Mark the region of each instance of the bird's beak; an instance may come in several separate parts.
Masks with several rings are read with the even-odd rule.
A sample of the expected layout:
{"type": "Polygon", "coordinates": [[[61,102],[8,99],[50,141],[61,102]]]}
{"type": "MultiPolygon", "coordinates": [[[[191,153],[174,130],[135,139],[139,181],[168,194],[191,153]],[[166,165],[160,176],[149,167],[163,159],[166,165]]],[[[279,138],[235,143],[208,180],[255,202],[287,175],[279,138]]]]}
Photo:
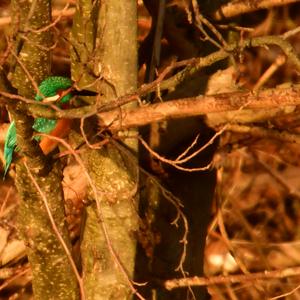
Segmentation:
{"type": "Polygon", "coordinates": [[[77,90],[70,88],[60,93],[53,96],[44,98],[42,101],[45,103],[51,103],[56,102],[61,98],[62,98],[66,95],[71,92],[73,96],[77,95],[86,96],[94,96],[98,95],[98,93],[93,91],[87,90],[77,90]]]}
{"type": "Polygon", "coordinates": [[[73,95],[84,96],[97,96],[98,94],[98,92],[96,92],[88,90],[73,90],[72,93],[73,95]]]}
{"type": "Polygon", "coordinates": [[[46,103],[56,102],[61,96],[57,94],[56,95],[49,97],[47,97],[42,100],[45,104],[46,103]]]}
{"type": "Polygon", "coordinates": [[[43,101],[45,103],[49,103],[56,102],[68,94],[72,92],[72,88],[69,88],[65,90],[59,90],[58,89],[57,94],[56,94],[53,96],[44,98],[43,101]]]}

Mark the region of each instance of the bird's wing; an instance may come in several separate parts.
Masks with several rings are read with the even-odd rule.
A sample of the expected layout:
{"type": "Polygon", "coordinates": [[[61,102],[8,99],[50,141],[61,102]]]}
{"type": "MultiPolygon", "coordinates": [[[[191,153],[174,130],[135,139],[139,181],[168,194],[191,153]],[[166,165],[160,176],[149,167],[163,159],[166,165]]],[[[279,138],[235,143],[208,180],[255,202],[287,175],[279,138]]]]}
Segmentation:
{"type": "Polygon", "coordinates": [[[15,147],[16,143],[16,129],[14,121],[13,120],[10,124],[9,128],[8,128],[5,140],[5,146],[10,147],[15,147]]]}
{"type": "Polygon", "coordinates": [[[13,153],[16,146],[16,130],[15,123],[13,122],[11,122],[6,135],[4,147],[4,158],[5,162],[4,175],[4,179],[7,172],[12,161],[13,153]]]}
{"type": "MultiPolygon", "coordinates": [[[[12,161],[14,150],[15,152],[17,142],[16,133],[16,129],[14,121],[10,123],[10,125],[7,132],[5,140],[4,149],[4,158],[5,162],[4,173],[4,179],[12,161]]],[[[55,128],[57,121],[55,120],[46,119],[42,118],[39,118],[34,121],[33,129],[41,133],[49,133],[55,128]]],[[[40,137],[36,137],[37,140],[40,140],[40,137]]]]}
{"type": "Polygon", "coordinates": [[[34,122],[33,129],[38,132],[43,133],[49,133],[55,128],[57,121],[58,120],[54,120],[42,118],[37,118],[34,122]]]}

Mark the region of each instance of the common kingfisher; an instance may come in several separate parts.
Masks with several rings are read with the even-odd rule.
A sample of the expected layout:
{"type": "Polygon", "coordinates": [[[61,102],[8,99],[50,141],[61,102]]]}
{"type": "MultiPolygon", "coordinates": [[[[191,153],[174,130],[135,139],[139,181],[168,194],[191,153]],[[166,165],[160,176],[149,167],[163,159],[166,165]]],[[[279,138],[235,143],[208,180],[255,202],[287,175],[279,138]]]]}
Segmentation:
{"type": "MultiPolygon", "coordinates": [[[[72,80],[66,77],[58,76],[51,76],[44,80],[38,87],[39,91],[35,97],[35,101],[54,102],[57,106],[62,107],[65,103],[69,102],[74,95],[87,95],[92,96],[98,94],[91,91],[78,91],[72,88],[73,83],[72,80]]],[[[38,118],[34,120],[33,128],[36,132],[49,134],[63,138],[70,129],[70,120],[64,119],[58,120],[52,119],[38,118]]],[[[5,140],[4,149],[4,158],[5,162],[4,173],[4,179],[12,161],[14,151],[17,145],[16,130],[14,121],[12,121],[8,129],[5,140]]],[[[49,139],[44,138],[41,142],[40,145],[44,154],[48,154],[56,147],[56,143],[49,139]]],[[[36,137],[37,141],[40,138],[36,137]]]]}

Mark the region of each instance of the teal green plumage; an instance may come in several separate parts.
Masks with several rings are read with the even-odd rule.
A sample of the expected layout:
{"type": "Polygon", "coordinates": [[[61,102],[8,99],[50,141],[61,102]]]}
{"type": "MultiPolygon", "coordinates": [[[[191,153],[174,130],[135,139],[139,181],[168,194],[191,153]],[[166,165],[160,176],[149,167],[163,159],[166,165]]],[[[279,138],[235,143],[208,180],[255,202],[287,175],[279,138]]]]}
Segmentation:
{"type": "MultiPolygon", "coordinates": [[[[44,80],[39,86],[39,90],[40,94],[35,95],[35,100],[40,101],[41,101],[45,98],[43,96],[47,97],[51,97],[57,95],[58,90],[65,90],[71,87],[72,86],[72,82],[70,78],[59,76],[51,76],[44,80]]],[[[66,103],[71,99],[72,95],[70,93],[66,95],[58,102],[62,103],[66,103]]]]}
{"type": "Polygon", "coordinates": [[[6,174],[12,161],[13,154],[16,144],[16,130],[14,122],[11,122],[11,123],[8,129],[5,141],[4,150],[4,157],[5,163],[4,174],[4,178],[6,174]]]}
{"type": "MultiPolygon", "coordinates": [[[[39,86],[39,93],[36,94],[35,99],[37,101],[42,101],[46,98],[56,96],[60,91],[64,91],[72,86],[72,82],[69,78],[58,76],[51,76],[44,80],[39,86]]],[[[16,147],[17,140],[16,135],[16,130],[14,121],[12,121],[8,129],[7,134],[5,139],[4,150],[4,158],[5,162],[4,173],[4,178],[6,174],[12,161],[14,151],[16,147]]],[[[57,121],[55,120],[41,118],[37,118],[34,122],[33,129],[38,132],[43,133],[49,133],[55,128],[57,121]]],[[[58,99],[60,103],[65,103],[69,101],[72,97],[71,93],[69,93],[60,99],[58,99]]]]}

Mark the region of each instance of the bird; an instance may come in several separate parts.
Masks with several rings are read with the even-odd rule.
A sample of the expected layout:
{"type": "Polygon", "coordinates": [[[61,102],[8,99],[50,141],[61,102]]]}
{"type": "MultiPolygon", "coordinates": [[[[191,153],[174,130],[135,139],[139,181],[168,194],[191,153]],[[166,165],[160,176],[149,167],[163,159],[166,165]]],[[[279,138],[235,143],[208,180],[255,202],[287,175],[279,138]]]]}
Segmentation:
{"type": "MultiPolygon", "coordinates": [[[[74,95],[83,95],[94,96],[98,94],[92,91],[84,90],[78,91],[73,88],[73,83],[70,78],[62,76],[50,76],[41,82],[38,88],[38,92],[35,96],[35,100],[47,103],[54,103],[59,107],[63,108],[63,106],[71,100],[74,95]]],[[[70,129],[71,125],[71,121],[67,119],[63,119],[59,120],[42,118],[36,118],[32,127],[36,132],[54,135],[62,138],[66,136],[70,129]]],[[[14,150],[18,151],[17,144],[17,139],[15,123],[16,122],[12,121],[7,131],[4,146],[4,159],[5,163],[3,180],[4,179],[12,162],[14,150]]],[[[45,155],[49,153],[56,147],[56,143],[48,139],[48,142],[45,138],[41,141],[40,146],[45,155]]],[[[36,136],[35,139],[40,141],[40,137],[36,136]]]]}

